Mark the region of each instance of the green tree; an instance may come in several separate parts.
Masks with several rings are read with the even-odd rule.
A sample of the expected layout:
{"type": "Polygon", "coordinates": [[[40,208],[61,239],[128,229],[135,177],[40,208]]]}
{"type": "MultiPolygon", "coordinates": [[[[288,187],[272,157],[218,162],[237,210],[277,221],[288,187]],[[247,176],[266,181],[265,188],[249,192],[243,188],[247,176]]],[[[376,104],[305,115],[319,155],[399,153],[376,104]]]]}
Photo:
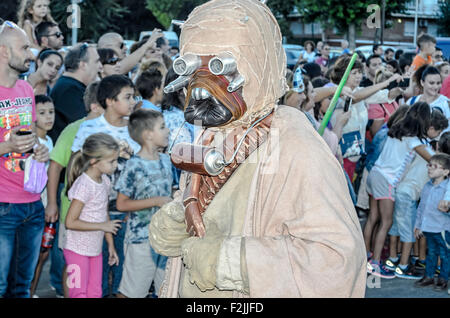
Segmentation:
{"type": "MultiPolygon", "coordinates": [[[[78,32],[78,40],[88,40],[88,39],[96,41],[104,32],[117,31],[120,33],[121,30],[119,26],[113,23],[114,19],[121,18],[125,14],[129,12],[127,8],[121,5],[115,0],[85,0],[78,4],[81,12],[81,23],[78,32]]],[[[52,1],[51,4],[52,16],[59,24],[60,28],[65,35],[66,43],[70,43],[71,37],[71,32],[70,25],[68,25],[68,19],[70,19],[71,13],[67,11],[69,6],[71,5],[71,0],[61,0],[57,1],[52,1]]]]}
{"type": "Polygon", "coordinates": [[[191,11],[197,6],[208,1],[206,0],[194,0],[190,1],[170,0],[146,0],[146,4],[147,9],[151,11],[158,21],[161,24],[167,29],[169,28],[173,19],[181,20],[185,20],[188,16],[191,11]]]}
{"type": "Polygon", "coordinates": [[[450,36],[450,2],[443,0],[441,0],[439,3],[440,10],[440,14],[438,22],[438,33],[444,36],[450,36]]]}
{"type": "Polygon", "coordinates": [[[17,13],[19,2],[16,0],[2,0],[0,4],[0,18],[4,20],[8,20],[12,21],[17,22],[17,13]]]}
{"type": "MultiPolygon", "coordinates": [[[[367,7],[371,4],[378,4],[381,9],[382,0],[363,1],[365,0],[344,1],[340,0],[302,0],[297,6],[299,11],[303,16],[306,22],[315,22],[319,21],[324,29],[329,28],[336,28],[342,34],[348,35],[348,39],[351,47],[355,48],[356,32],[360,30],[363,23],[365,23],[371,14],[367,7]]],[[[406,3],[410,0],[391,0],[386,1],[385,16],[387,17],[394,12],[402,12],[405,8],[406,3]]]]}
{"type": "Polygon", "coordinates": [[[298,4],[299,6],[300,0],[268,0],[266,4],[269,7],[276,18],[280,27],[281,32],[284,36],[291,37],[291,32],[289,27],[290,25],[288,19],[289,13],[290,15],[298,4]]]}

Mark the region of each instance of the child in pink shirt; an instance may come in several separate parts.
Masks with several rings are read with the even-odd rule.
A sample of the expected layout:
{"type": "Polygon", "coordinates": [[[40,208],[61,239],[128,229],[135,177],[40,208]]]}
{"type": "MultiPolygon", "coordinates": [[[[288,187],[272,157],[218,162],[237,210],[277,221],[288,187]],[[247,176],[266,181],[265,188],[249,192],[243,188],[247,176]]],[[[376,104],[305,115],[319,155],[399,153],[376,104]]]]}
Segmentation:
{"type": "Polygon", "coordinates": [[[115,234],[120,227],[121,220],[110,221],[108,211],[108,197],[111,185],[107,174],[111,174],[117,169],[117,160],[119,153],[119,144],[110,136],[103,133],[97,133],[88,137],[84,143],[82,149],[74,154],[69,164],[68,183],[68,196],[71,202],[65,222],[67,233],[63,251],[67,266],[69,298],[102,298],[102,248],[104,236],[108,244],[109,254],[109,265],[118,264],[118,257],[113,242],[112,234],[115,234]]]}

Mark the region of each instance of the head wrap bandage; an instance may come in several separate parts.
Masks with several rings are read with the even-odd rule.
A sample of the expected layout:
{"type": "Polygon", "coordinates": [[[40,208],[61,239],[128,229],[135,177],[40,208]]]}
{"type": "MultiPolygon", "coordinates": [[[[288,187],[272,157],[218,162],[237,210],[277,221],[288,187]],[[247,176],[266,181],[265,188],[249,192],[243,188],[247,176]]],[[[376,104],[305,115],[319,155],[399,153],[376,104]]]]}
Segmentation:
{"type": "MultiPolygon", "coordinates": [[[[230,113],[234,113],[233,118],[224,123],[219,121],[216,126],[232,127],[237,126],[249,126],[254,121],[271,111],[288,88],[285,80],[286,64],[286,57],[282,44],[282,36],[275,18],[267,6],[256,0],[212,0],[194,9],[182,27],[180,39],[181,56],[188,54],[192,54],[202,57],[210,57],[217,56],[224,52],[228,52],[235,58],[237,66],[237,73],[245,79],[244,86],[232,94],[241,95],[246,106],[246,110],[233,99],[227,101],[234,103],[234,110],[230,109],[230,113]],[[235,116],[241,112],[240,116],[235,116]]],[[[205,88],[195,77],[206,74],[197,72],[192,75],[188,88],[188,93],[192,85],[205,88]]],[[[221,104],[226,101],[218,99],[221,104]]],[[[222,109],[222,113],[225,115],[226,110],[222,109]]]]}

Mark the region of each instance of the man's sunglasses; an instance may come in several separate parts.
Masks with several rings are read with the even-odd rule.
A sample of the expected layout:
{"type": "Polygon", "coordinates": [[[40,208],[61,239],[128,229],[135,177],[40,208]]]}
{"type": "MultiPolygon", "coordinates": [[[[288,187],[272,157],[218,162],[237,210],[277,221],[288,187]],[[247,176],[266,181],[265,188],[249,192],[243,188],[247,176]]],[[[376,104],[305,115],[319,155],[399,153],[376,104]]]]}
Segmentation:
{"type": "Polygon", "coordinates": [[[61,32],[57,32],[53,34],[44,35],[48,37],[53,36],[57,36],[55,37],[59,38],[63,36],[63,33],[61,32]]]}
{"type": "Polygon", "coordinates": [[[120,59],[116,57],[114,57],[108,60],[104,63],[102,64],[112,65],[116,65],[119,61],[120,63],[120,59]]]}

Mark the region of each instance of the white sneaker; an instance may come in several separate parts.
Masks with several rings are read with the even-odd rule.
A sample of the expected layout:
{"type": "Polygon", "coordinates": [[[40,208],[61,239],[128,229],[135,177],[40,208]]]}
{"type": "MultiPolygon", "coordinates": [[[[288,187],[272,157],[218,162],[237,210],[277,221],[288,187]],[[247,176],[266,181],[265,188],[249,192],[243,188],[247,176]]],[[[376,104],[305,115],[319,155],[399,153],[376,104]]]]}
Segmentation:
{"type": "Polygon", "coordinates": [[[34,295],[33,293],[32,298],[39,298],[39,296],[35,294],[34,295]]]}

